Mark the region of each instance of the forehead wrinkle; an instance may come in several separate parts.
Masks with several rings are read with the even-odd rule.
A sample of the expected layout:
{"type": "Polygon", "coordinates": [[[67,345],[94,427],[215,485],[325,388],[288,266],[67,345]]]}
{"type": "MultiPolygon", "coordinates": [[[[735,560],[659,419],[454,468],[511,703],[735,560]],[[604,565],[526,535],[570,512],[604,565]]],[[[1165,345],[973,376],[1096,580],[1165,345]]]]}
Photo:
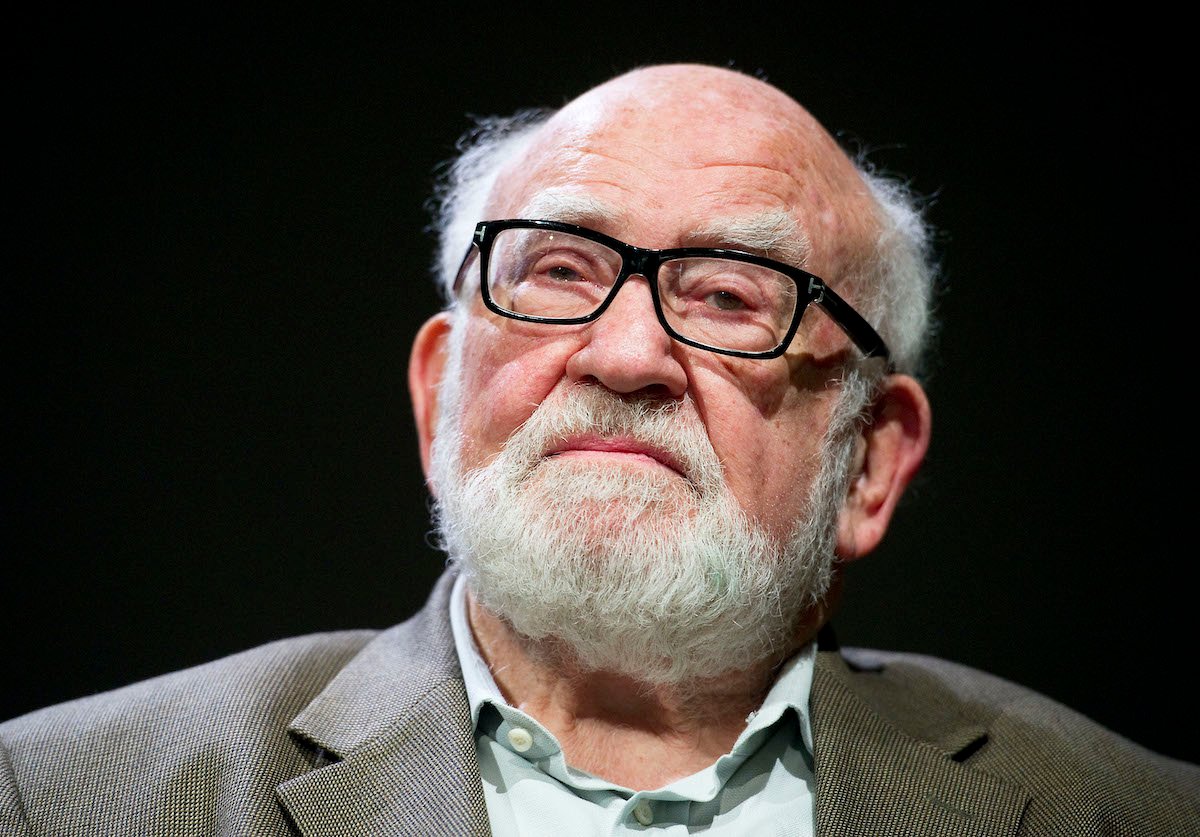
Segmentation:
{"type": "Polygon", "coordinates": [[[699,246],[713,246],[746,251],[768,257],[798,267],[805,264],[812,251],[811,242],[799,223],[793,216],[782,210],[765,210],[744,215],[719,218],[694,228],[686,235],[685,244],[699,246]]]}

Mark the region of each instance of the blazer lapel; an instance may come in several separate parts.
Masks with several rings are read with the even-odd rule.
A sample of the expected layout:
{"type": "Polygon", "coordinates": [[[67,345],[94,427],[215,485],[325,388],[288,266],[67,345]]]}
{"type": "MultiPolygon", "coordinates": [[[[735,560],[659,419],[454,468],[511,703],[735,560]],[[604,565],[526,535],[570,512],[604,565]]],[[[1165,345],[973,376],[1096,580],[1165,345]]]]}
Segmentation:
{"type": "Polygon", "coordinates": [[[448,621],[448,598],[454,575],[447,572],[439,582],[425,607],[412,619],[381,634],[360,653],[292,723],[290,730],[324,752],[333,762],[277,786],[277,795],[300,833],[306,837],[364,837],[368,835],[425,834],[490,835],[466,695],[448,621]]]}
{"type": "Polygon", "coordinates": [[[810,705],[814,735],[817,835],[902,834],[911,837],[922,835],[1015,835],[1029,798],[1023,789],[970,767],[963,762],[986,740],[986,729],[976,721],[962,716],[949,701],[922,700],[910,690],[873,690],[869,702],[854,678],[879,676],[853,673],[836,650],[825,650],[818,654],[810,705]]]}

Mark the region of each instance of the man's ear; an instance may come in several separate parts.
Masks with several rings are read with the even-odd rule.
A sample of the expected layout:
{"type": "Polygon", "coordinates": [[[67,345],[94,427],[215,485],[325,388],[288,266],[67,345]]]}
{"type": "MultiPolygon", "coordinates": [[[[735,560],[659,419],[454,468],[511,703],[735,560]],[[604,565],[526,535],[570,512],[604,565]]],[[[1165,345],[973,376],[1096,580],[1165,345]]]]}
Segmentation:
{"type": "Polygon", "coordinates": [[[408,384],[418,435],[419,449],[423,470],[428,481],[430,473],[430,452],[437,425],[439,388],[446,361],[447,342],[451,328],[451,318],[448,312],[441,312],[426,321],[416,335],[410,357],[408,371],[408,384]]]}
{"type": "Polygon", "coordinates": [[[923,388],[915,379],[906,375],[891,375],[885,380],[883,388],[872,409],[869,424],[863,428],[855,454],[854,468],[846,499],[838,519],[837,555],[844,561],[854,560],[872,551],[881,541],[901,496],[918,469],[927,451],[931,432],[931,409],[923,388]]]}

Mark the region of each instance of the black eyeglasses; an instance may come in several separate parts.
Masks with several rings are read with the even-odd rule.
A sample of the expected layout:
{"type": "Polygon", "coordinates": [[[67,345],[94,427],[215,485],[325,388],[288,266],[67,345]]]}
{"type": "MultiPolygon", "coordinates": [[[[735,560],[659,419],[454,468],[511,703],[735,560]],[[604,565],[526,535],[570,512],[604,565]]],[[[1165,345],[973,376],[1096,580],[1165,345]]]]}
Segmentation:
{"type": "MultiPolygon", "coordinates": [[[[766,359],[780,356],[792,340],[806,307],[813,303],[825,311],[867,357],[889,358],[888,349],[876,330],[817,276],[778,261],[734,250],[695,247],[658,250],[638,248],[590,229],[554,221],[516,219],[479,222],[472,243],[478,248],[481,292],[486,307],[498,315],[528,322],[569,325],[587,323],[600,318],[630,275],[642,275],[650,285],[656,316],[670,337],[690,346],[737,357],[766,359]]],[[[454,285],[456,295],[462,285],[472,253],[469,249],[454,285]]]]}

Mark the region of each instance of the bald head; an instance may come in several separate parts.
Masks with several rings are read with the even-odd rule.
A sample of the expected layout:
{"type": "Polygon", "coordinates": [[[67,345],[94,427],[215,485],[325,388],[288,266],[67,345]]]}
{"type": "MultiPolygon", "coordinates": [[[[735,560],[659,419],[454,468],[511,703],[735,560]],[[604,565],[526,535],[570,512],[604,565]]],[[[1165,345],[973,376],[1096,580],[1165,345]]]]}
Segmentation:
{"type": "Polygon", "coordinates": [[[737,152],[779,146],[816,177],[827,178],[827,187],[851,192],[861,188],[857,170],[824,128],[800,104],[774,86],[737,71],[697,64],[671,64],[634,69],[584,93],[559,110],[539,134],[535,146],[545,150],[552,143],[571,144],[585,142],[589,136],[625,134],[630,142],[641,141],[658,150],[664,157],[677,156],[702,164],[710,161],[740,164],[737,152]]]}

